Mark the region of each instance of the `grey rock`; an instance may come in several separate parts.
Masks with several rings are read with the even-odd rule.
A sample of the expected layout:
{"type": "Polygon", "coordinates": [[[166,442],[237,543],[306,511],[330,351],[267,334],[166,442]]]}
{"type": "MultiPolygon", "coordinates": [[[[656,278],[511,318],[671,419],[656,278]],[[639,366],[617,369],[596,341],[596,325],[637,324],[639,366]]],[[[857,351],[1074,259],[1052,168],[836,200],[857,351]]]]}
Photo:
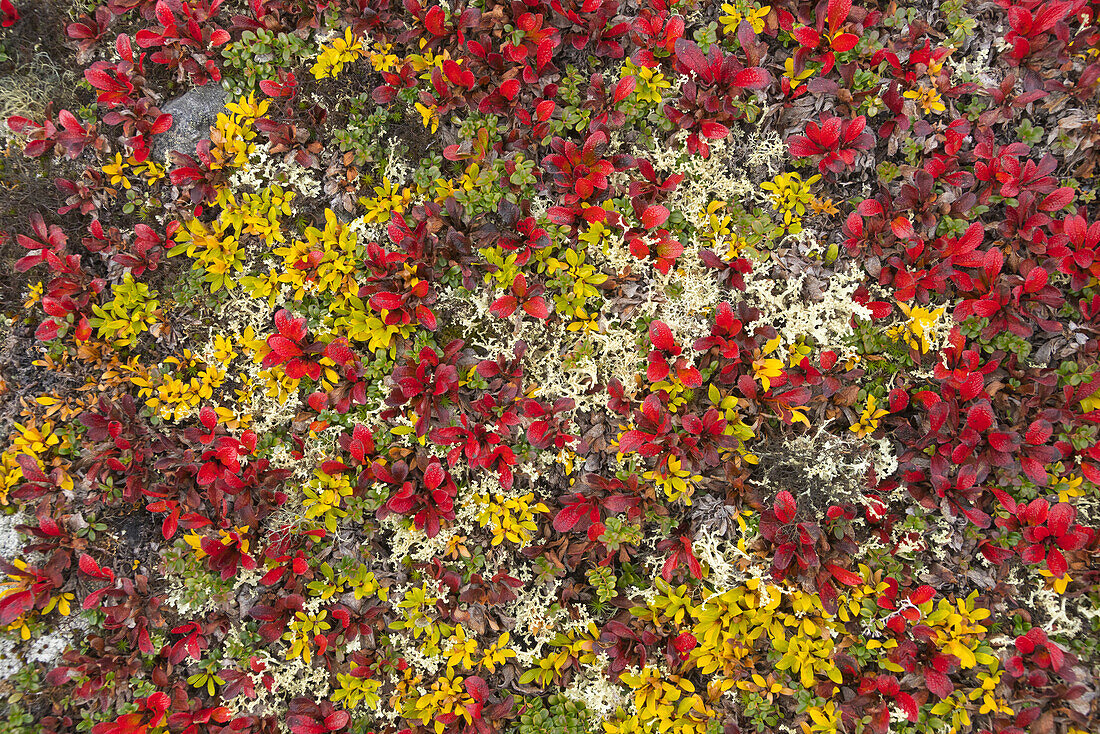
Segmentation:
{"type": "Polygon", "coordinates": [[[151,157],[158,162],[163,161],[168,151],[177,151],[194,156],[197,142],[209,136],[209,128],[216,122],[217,114],[225,110],[226,92],[220,85],[209,83],[201,87],[197,87],[174,99],[162,106],[162,111],[172,115],[173,121],[171,129],[163,135],[156,138],[151,157]]]}

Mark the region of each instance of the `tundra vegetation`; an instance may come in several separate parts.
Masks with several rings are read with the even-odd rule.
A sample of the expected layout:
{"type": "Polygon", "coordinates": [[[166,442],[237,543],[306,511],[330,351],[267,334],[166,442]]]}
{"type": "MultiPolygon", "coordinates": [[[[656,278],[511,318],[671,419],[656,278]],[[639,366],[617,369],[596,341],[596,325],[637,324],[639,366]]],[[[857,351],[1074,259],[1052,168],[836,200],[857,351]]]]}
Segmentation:
{"type": "Polygon", "coordinates": [[[120,734],[487,734],[994,733],[1081,734],[1100,730],[1100,204],[1100,1],[850,0],[423,0],[0,0],[0,105],[6,122],[0,164],[0,678],[1,732],[120,734]],[[185,132],[203,112],[188,91],[225,93],[194,141],[185,132]]]}

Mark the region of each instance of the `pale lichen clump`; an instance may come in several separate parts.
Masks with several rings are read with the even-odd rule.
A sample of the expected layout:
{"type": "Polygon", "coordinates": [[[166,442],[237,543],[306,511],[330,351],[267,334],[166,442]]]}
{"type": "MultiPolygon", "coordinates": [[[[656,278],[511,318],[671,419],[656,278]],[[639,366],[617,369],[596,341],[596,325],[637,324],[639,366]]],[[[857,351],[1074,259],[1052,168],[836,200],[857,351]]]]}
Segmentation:
{"type": "Polygon", "coordinates": [[[504,605],[504,612],[515,620],[511,646],[516,653],[517,662],[527,667],[532,667],[543,651],[543,647],[549,644],[557,634],[564,631],[569,615],[556,601],[559,583],[556,580],[541,584],[526,583],[515,600],[504,605]],[[528,637],[534,644],[527,644],[528,637]]]}
{"type": "Polygon", "coordinates": [[[0,638],[0,677],[7,679],[24,667],[24,662],[16,650],[17,644],[15,639],[6,636],[0,638]]]}
{"type": "Polygon", "coordinates": [[[596,719],[603,720],[612,716],[617,708],[631,704],[622,687],[610,681],[607,669],[609,660],[601,655],[596,664],[584,668],[582,672],[574,677],[568,686],[562,690],[562,695],[571,700],[584,704],[587,712],[596,719]]]}
{"type": "MultiPolygon", "coordinates": [[[[639,359],[642,355],[635,345],[636,334],[633,328],[618,323],[609,323],[602,333],[589,335],[591,345],[594,353],[589,363],[603,385],[613,380],[617,380],[629,389],[642,364],[639,359]]],[[[606,406],[606,399],[596,395],[585,402],[586,408],[603,412],[606,406]]]]}
{"type": "Polygon", "coordinates": [[[27,542],[26,538],[14,528],[18,525],[28,523],[28,518],[25,512],[20,510],[10,514],[0,514],[0,558],[9,559],[18,557],[21,550],[27,542]]]}
{"type": "Polygon", "coordinates": [[[1071,617],[1067,610],[1065,596],[1046,586],[1045,580],[1036,573],[1035,577],[1037,585],[1033,588],[1027,600],[1027,606],[1042,610],[1047,619],[1043,626],[1044,631],[1050,636],[1064,636],[1068,638],[1072,638],[1083,632],[1084,626],[1084,617],[1075,615],[1071,617]]]}
{"type": "Polygon", "coordinates": [[[751,151],[748,158],[750,166],[765,168],[769,176],[780,172],[781,164],[787,153],[787,144],[779,134],[774,131],[761,133],[752,133],[744,146],[751,151]]]}
{"type": "Polygon", "coordinates": [[[54,632],[33,639],[28,646],[26,654],[28,662],[45,664],[49,667],[54,666],[71,642],[68,636],[58,632],[54,632]]]}
{"type": "MultiPolygon", "coordinates": [[[[165,597],[165,604],[169,607],[176,610],[180,615],[204,615],[216,609],[220,601],[213,593],[199,600],[195,600],[195,595],[191,593],[184,579],[171,573],[166,573],[164,579],[167,589],[165,597]]],[[[187,581],[191,584],[195,584],[195,577],[190,577],[187,581]]]]}
{"type": "Polygon", "coordinates": [[[668,325],[678,344],[687,351],[695,340],[709,334],[716,308],[719,303],[732,297],[732,292],[717,285],[702,264],[699,256],[700,248],[699,243],[691,242],[686,244],[678,269],[670,270],[667,275],[656,274],[654,285],[657,291],[667,295],[661,300],[651,299],[645,305],[654,317],[668,325]]]}
{"type": "Polygon", "coordinates": [[[254,707],[266,713],[285,711],[287,705],[293,698],[306,697],[316,700],[322,700],[329,695],[330,690],[329,681],[330,673],[324,666],[310,666],[300,657],[285,659],[267,656],[267,672],[273,677],[272,690],[269,694],[264,686],[256,686],[257,697],[254,707]]]}
{"type": "MultiPolygon", "coordinates": [[[[672,173],[683,173],[689,185],[681,184],[671,195],[666,205],[671,209],[678,209],[683,213],[688,222],[699,229],[707,227],[706,208],[712,200],[733,201],[763,201],[761,191],[751,180],[736,154],[741,151],[728,138],[710,141],[711,153],[707,158],[688,154],[686,150],[687,131],[679,131],[667,146],[651,152],[651,161],[656,169],[666,176],[672,173]]],[[[770,162],[772,146],[766,146],[763,160],[770,162]]]]}
{"type": "Polygon", "coordinates": [[[398,153],[398,143],[391,139],[388,145],[388,153],[382,172],[383,177],[398,185],[408,185],[412,180],[416,170],[407,160],[398,153]]]}
{"type": "MultiPolygon", "coordinates": [[[[467,333],[471,335],[469,343],[478,352],[492,358],[501,355],[511,355],[516,344],[522,340],[528,345],[522,361],[527,392],[542,401],[552,401],[561,397],[572,397],[576,403],[575,411],[585,411],[602,408],[606,400],[598,394],[588,395],[600,381],[600,371],[596,355],[584,351],[586,337],[577,332],[568,331],[565,324],[560,322],[550,323],[535,319],[524,319],[508,325],[489,313],[490,302],[487,297],[471,298],[469,302],[473,308],[464,310],[463,315],[469,314],[470,321],[467,333]],[[501,324],[510,331],[504,334],[501,324]]],[[[600,344],[602,354],[622,356],[636,351],[632,341],[628,344],[609,343],[605,340],[591,339],[590,345],[600,344]]]]}
{"type": "Polygon", "coordinates": [[[745,572],[738,564],[739,560],[743,566],[753,560],[737,543],[707,527],[701,527],[693,539],[692,544],[693,552],[705,570],[705,579],[717,595],[723,593],[743,583],[747,577],[745,572]]]}
{"type": "Polygon", "coordinates": [[[816,350],[834,350],[841,359],[857,356],[857,351],[852,339],[854,334],[853,319],[871,320],[870,309],[855,302],[852,297],[864,278],[852,268],[846,271],[835,271],[822,286],[817,300],[805,299],[804,291],[809,273],[805,272],[781,280],[751,275],[745,278],[746,290],[735,294],[735,299],[761,310],[756,324],[767,324],[775,327],[780,338],[780,349],[788,348],[802,340],[811,339],[816,350]]]}
{"type": "Polygon", "coordinates": [[[781,490],[790,491],[798,501],[823,512],[831,505],[864,503],[864,492],[872,476],[879,480],[892,475],[898,468],[897,458],[889,439],[837,434],[827,430],[831,421],[827,421],[815,430],[787,438],[772,446],[763,446],[756,450],[761,458],[761,470],[754,479],[769,493],[774,494],[781,490]]]}
{"type": "Polygon", "coordinates": [[[309,168],[303,166],[293,159],[289,160],[283,157],[271,158],[264,148],[257,148],[249,158],[247,164],[231,173],[229,181],[231,191],[238,192],[250,189],[257,192],[268,186],[278,185],[286,189],[293,189],[301,197],[312,198],[320,196],[322,189],[321,184],[313,175],[309,168]]]}
{"type": "MultiPolygon", "coordinates": [[[[234,346],[233,357],[221,367],[242,383],[245,389],[236,390],[236,414],[251,415],[256,419],[252,427],[260,434],[288,424],[297,413],[296,403],[285,394],[281,399],[262,387],[270,382],[264,369],[243,342],[249,339],[263,343],[272,330],[271,305],[268,301],[251,297],[242,291],[234,289],[228,292],[228,300],[220,313],[225,320],[195,352],[208,364],[218,364],[216,356],[228,339],[234,346]],[[240,365],[237,369],[230,371],[231,365],[240,365]]],[[[275,302],[275,308],[285,306],[286,293],[278,293],[275,302]]]]}

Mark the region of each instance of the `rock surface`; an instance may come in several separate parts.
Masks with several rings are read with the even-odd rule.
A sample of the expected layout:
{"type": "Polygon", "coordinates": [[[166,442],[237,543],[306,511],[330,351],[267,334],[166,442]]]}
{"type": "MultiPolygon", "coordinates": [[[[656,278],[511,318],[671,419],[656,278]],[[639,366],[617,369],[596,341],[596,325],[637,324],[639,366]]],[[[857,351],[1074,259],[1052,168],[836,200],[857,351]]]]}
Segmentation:
{"type": "Polygon", "coordinates": [[[195,88],[162,106],[162,111],[171,114],[173,118],[172,128],[165,134],[156,138],[152,152],[153,160],[162,162],[169,151],[177,151],[193,156],[198,141],[209,136],[209,127],[215,123],[218,113],[223,111],[226,99],[226,92],[218,84],[209,84],[195,88]]]}

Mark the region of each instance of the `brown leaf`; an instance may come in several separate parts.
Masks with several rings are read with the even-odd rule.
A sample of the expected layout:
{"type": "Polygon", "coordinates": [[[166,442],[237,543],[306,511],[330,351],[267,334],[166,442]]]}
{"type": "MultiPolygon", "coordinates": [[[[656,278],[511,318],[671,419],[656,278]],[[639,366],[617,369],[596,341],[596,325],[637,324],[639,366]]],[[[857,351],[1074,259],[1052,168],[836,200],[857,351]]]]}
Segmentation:
{"type": "Polygon", "coordinates": [[[853,405],[857,398],[859,390],[859,386],[855,384],[851,384],[838,391],[832,398],[832,402],[838,406],[845,407],[853,405]]]}

